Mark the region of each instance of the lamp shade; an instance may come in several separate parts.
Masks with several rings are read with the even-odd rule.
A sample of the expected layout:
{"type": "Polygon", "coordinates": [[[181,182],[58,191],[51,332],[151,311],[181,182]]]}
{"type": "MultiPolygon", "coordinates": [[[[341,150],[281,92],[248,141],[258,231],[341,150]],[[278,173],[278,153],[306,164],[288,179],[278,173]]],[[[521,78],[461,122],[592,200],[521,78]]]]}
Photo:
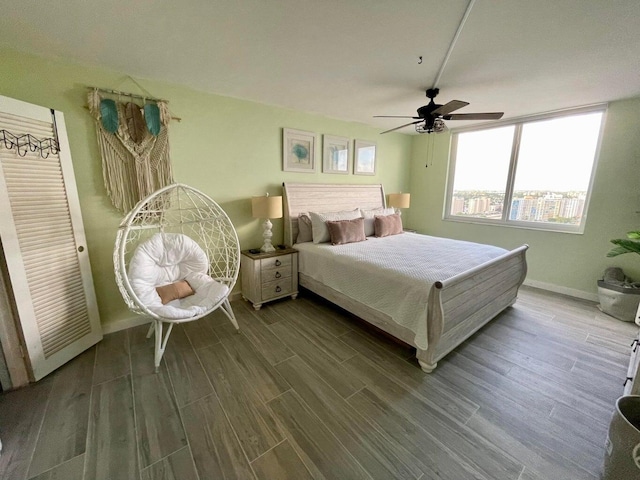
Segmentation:
{"type": "Polygon", "coordinates": [[[266,196],[252,197],[252,216],[255,218],[263,218],[267,219],[280,218],[283,216],[282,203],[282,196],[266,196]]]}
{"type": "Polygon", "coordinates": [[[388,206],[396,208],[410,208],[410,193],[393,193],[388,195],[388,206]]]}

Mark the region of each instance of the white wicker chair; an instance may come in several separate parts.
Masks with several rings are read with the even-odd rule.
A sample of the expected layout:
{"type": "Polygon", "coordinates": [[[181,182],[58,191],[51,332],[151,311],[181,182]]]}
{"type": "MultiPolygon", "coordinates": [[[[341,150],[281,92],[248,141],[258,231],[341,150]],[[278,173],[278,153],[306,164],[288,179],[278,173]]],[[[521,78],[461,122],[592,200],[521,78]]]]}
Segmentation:
{"type": "Polygon", "coordinates": [[[237,280],[240,263],[240,248],[236,231],[227,215],[215,201],[205,194],[184,184],[173,184],[158,190],[141,201],[129,212],[121,223],[117,235],[113,257],[116,282],[127,305],[133,312],[150,317],[152,321],[147,338],[155,331],[155,349],[154,362],[157,371],[174,324],[196,320],[212,312],[219,307],[238,331],[238,325],[229,302],[228,296],[237,280]],[[209,265],[208,275],[215,281],[228,287],[228,292],[205,311],[185,318],[171,318],[163,317],[142,302],[132,286],[129,270],[131,257],[138,246],[146,242],[157,233],[183,234],[195,241],[207,256],[209,265]],[[166,322],[168,325],[163,336],[163,326],[166,322]]]}

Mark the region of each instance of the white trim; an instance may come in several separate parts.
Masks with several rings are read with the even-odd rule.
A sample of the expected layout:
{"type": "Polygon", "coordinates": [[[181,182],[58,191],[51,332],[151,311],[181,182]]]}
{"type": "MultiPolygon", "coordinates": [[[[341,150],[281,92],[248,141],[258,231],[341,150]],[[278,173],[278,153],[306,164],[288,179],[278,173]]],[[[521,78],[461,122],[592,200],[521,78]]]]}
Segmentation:
{"type": "Polygon", "coordinates": [[[29,103],[16,99],[4,96],[0,96],[0,100],[2,111],[15,115],[38,120],[44,122],[51,123],[51,117],[52,109],[45,107],[29,103]]]}
{"type": "Polygon", "coordinates": [[[592,105],[539,114],[517,118],[453,129],[451,131],[451,147],[450,152],[442,220],[489,225],[508,226],[518,228],[564,233],[583,234],[586,227],[589,206],[597,168],[607,115],[608,103],[601,103],[592,105]],[[514,185],[520,148],[520,141],[522,129],[525,124],[557,118],[580,115],[602,111],[597,143],[595,148],[590,177],[585,198],[583,213],[580,224],[555,224],[551,222],[522,221],[509,219],[513,203],[514,185]],[[458,135],[475,131],[490,130],[511,125],[515,127],[511,156],[504,196],[502,215],[501,219],[488,219],[480,217],[469,217],[450,214],[451,210],[455,177],[458,135]]]}
{"type": "Polygon", "coordinates": [[[144,316],[138,315],[129,317],[106,323],[102,325],[102,329],[103,335],[109,334],[135,327],[141,325],[150,323],[152,320],[152,318],[144,316]]]}
{"type": "Polygon", "coordinates": [[[600,302],[597,294],[558,285],[550,283],[527,279],[523,283],[523,285],[541,289],[573,297],[596,302],[600,302]]]}
{"type": "Polygon", "coordinates": [[[529,230],[545,231],[549,232],[581,235],[585,232],[576,230],[567,230],[559,228],[561,224],[554,224],[548,221],[549,227],[539,227],[538,224],[547,225],[540,222],[529,222],[512,220],[507,222],[503,222],[499,220],[487,219],[476,217],[451,216],[441,219],[444,221],[451,222],[455,222],[467,224],[488,225],[529,230]]]}

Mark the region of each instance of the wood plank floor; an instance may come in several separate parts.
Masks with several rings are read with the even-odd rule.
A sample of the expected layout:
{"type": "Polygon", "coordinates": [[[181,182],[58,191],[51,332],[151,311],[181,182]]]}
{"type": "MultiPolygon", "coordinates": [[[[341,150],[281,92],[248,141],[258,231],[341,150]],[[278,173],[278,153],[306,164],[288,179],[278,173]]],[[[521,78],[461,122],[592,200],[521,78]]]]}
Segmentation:
{"type": "Polygon", "coordinates": [[[80,480],[109,479],[163,480],[248,479],[447,479],[516,480],[597,479],[601,470],[606,432],[615,400],[621,395],[635,327],[601,314],[593,303],[523,287],[516,303],[444,359],[432,375],[420,371],[411,348],[393,341],[343,311],[307,292],[298,299],[270,303],[257,313],[244,301],[231,302],[242,330],[238,335],[221,313],[175,328],[159,373],[153,372],[153,346],[144,326],[108,335],[102,342],[34,386],[0,395],[0,435],[4,449],[0,458],[0,478],[7,480],[80,480]]]}

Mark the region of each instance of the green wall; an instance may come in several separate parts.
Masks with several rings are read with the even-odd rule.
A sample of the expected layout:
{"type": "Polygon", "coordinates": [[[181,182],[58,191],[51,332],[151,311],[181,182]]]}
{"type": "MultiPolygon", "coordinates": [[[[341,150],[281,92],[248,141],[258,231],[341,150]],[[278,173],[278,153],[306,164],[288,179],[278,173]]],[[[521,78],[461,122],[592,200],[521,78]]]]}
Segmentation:
{"type": "MultiPolygon", "coordinates": [[[[273,195],[281,194],[281,182],[367,183],[383,183],[387,192],[408,191],[411,150],[411,137],[400,134],[379,135],[379,130],[362,124],[331,119],[315,115],[195,91],[187,88],[149,80],[136,79],[153,95],[169,100],[172,113],[183,121],[170,124],[170,141],[175,179],[201,190],[210,195],[227,211],[238,232],[242,249],[260,246],[262,242],[260,221],[251,217],[250,197],[268,192],[273,195]],[[320,173],[321,167],[316,174],[281,172],[282,127],[378,142],[376,176],[333,175],[320,173]]],[[[102,324],[111,324],[131,317],[115,285],[112,263],[112,251],[117,227],[123,215],[112,207],[104,189],[94,125],[86,109],[86,85],[142,93],[123,73],[87,67],[59,60],[45,59],[0,48],[0,94],[64,112],[69,137],[102,324]]],[[[283,220],[274,220],[274,243],[282,242],[283,220]]],[[[316,158],[321,159],[321,140],[316,146],[316,158]]]]}
{"type": "Polygon", "coordinates": [[[412,196],[408,219],[412,227],[423,233],[491,244],[512,248],[524,243],[529,243],[527,283],[586,298],[595,299],[597,281],[607,266],[621,266],[633,279],[640,280],[640,258],[636,255],[625,255],[614,258],[604,257],[611,246],[609,239],[623,237],[627,231],[640,229],[640,139],[638,132],[640,120],[640,98],[611,103],[607,113],[604,134],[584,234],[580,235],[505,227],[462,223],[442,220],[451,136],[447,134],[413,136],[410,189],[412,196]]]}

